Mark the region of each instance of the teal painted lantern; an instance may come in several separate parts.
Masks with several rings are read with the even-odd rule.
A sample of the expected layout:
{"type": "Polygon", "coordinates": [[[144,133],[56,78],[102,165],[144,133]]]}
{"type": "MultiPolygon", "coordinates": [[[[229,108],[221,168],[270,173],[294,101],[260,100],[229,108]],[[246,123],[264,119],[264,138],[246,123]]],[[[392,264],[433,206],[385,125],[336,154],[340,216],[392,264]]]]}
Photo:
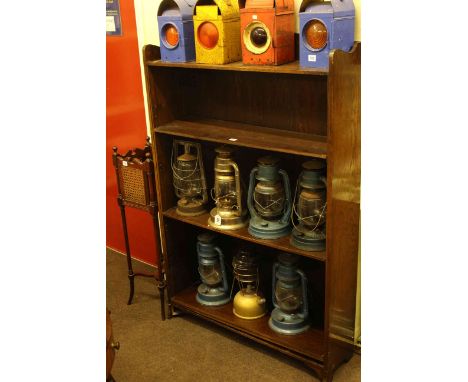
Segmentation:
{"type": "Polygon", "coordinates": [[[325,161],[317,159],[305,162],[302,166],[303,170],[299,177],[296,188],[293,205],[293,212],[291,215],[291,220],[294,227],[292,232],[291,243],[293,246],[306,251],[321,251],[325,250],[326,242],[325,221],[326,223],[326,177],[325,179],[326,168],[325,161]]]}
{"type": "Polygon", "coordinates": [[[263,239],[276,239],[288,235],[290,231],[290,226],[289,221],[291,210],[291,195],[289,178],[286,172],[278,167],[278,159],[269,156],[258,159],[257,167],[251,170],[247,203],[251,217],[248,230],[252,236],[263,239]]]}
{"type": "Polygon", "coordinates": [[[224,255],[220,248],[214,245],[215,234],[205,232],[197,236],[197,240],[198,270],[202,283],[198,286],[196,299],[201,305],[216,306],[227,304],[230,300],[227,277],[224,261],[224,255]]]}
{"type": "Polygon", "coordinates": [[[272,298],[275,308],[272,312],[269,321],[270,328],[276,332],[288,335],[293,335],[301,333],[305,331],[309,328],[308,318],[307,279],[304,273],[298,268],[299,256],[287,253],[283,253],[278,256],[278,262],[274,264],[273,268],[272,285],[272,298]]]}

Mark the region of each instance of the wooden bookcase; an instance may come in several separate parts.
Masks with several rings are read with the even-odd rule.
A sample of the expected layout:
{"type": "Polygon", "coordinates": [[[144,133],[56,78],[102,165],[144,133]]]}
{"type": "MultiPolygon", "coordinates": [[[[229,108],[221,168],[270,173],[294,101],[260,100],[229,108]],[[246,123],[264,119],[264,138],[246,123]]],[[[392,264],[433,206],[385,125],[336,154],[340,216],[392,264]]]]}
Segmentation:
{"type": "Polygon", "coordinates": [[[169,316],[176,310],[197,316],[302,361],[325,381],[332,380],[334,370],[353,355],[360,207],[360,43],[356,43],[351,52],[332,51],[329,70],[301,68],[297,62],[279,66],[244,66],[240,62],[224,65],[161,62],[159,46],[148,45],[143,48],[145,75],[155,163],[159,214],[168,293],[169,316]],[[182,217],[175,213],[176,199],[172,183],[171,156],[172,142],[174,138],[193,140],[202,144],[204,165],[209,189],[213,184],[214,148],[222,144],[237,146],[235,156],[245,185],[257,158],[270,152],[281,158],[281,167],[287,171],[294,187],[303,162],[312,157],[327,160],[327,244],[324,252],[306,252],[291,246],[288,237],[275,240],[260,240],[249,235],[246,229],[222,232],[208,226],[208,214],[196,217],[182,217]],[[260,289],[264,292],[271,312],[271,267],[280,251],[302,255],[301,267],[308,276],[308,286],[311,328],[302,334],[290,336],[277,334],[268,327],[268,316],[257,320],[243,320],[234,316],[231,304],[218,307],[206,307],[195,302],[196,284],[199,279],[197,271],[196,236],[204,230],[218,231],[219,235],[218,245],[224,250],[228,267],[233,256],[240,247],[249,246],[260,258],[260,289]]]}

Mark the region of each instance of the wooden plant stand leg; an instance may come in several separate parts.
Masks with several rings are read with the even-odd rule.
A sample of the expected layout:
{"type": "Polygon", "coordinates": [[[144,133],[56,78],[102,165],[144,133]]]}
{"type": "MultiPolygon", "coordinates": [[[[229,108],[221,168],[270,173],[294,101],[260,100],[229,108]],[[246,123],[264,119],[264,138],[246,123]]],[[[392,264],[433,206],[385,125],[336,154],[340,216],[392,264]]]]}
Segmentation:
{"type": "Polygon", "coordinates": [[[158,217],[156,208],[152,212],[153,224],[154,240],[156,248],[156,252],[157,270],[156,276],[157,286],[159,291],[161,310],[161,317],[164,322],[166,317],[165,312],[165,291],[166,285],[164,272],[164,268],[162,259],[162,249],[160,243],[160,234],[158,217]],[[158,243],[161,250],[158,256],[158,243]]]}
{"type": "Polygon", "coordinates": [[[160,297],[161,313],[161,317],[163,321],[166,319],[165,308],[165,292],[166,284],[164,280],[160,280],[158,283],[158,288],[160,297]]]}
{"type": "Polygon", "coordinates": [[[133,271],[131,255],[126,220],[125,207],[119,197],[118,202],[121,213],[122,223],[124,235],[126,252],[127,263],[128,271],[128,276],[130,284],[130,293],[127,305],[131,305],[133,299],[134,293],[134,279],[135,275],[133,271]]]}

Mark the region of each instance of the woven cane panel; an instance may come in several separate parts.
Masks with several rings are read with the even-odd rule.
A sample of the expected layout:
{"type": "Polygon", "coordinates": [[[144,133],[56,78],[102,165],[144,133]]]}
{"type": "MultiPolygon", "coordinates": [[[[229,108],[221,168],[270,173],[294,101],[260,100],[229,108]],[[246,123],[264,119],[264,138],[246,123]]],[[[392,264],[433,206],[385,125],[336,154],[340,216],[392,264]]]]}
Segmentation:
{"type": "Polygon", "coordinates": [[[127,167],[120,167],[122,183],[122,195],[124,200],[142,205],[146,205],[144,177],[144,173],[142,170],[134,168],[129,166],[127,167]]]}

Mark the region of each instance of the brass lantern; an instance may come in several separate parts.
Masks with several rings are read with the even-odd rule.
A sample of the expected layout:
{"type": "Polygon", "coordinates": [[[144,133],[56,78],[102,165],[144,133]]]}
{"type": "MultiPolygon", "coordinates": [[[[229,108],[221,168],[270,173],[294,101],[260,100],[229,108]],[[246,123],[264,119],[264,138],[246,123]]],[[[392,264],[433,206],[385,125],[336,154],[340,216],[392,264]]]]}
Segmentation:
{"type": "Polygon", "coordinates": [[[233,148],[226,146],[222,146],[215,149],[217,156],[215,159],[214,169],[215,173],[214,187],[212,191],[212,196],[215,202],[216,206],[211,210],[208,224],[213,227],[223,230],[235,230],[246,226],[248,222],[247,217],[247,212],[244,208],[242,202],[242,189],[239,168],[232,158],[233,148]]]}
{"type": "Polygon", "coordinates": [[[175,190],[175,195],[179,198],[176,211],[179,215],[188,216],[197,216],[206,212],[205,206],[208,200],[207,189],[201,151],[201,144],[187,141],[174,140],[172,157],[173,183],[175,190]],[[180,154],[180,148],[183,148],[183,152],[180,154]]]}
{"type": "Polygon", "coordinates": [[[251,217],[248,230],[251,235],[263,239],[276,239],[288,235],[290,232],[291,194],[288,174],[283,170],[278,168],[278,159],[268,156],[258,159],[258,164],[251,172],[248,192],[247,203],[251,217]]]}
{"type": "Polygon", "coordinates": [[[238,281],[239,291],[234,298],[233,303],[233,313],[238,317],[244,319],[256,319],[262,317],[266,314],[266,301],[259,289],[259,279],[258,266],[256,257],[249,252],[241,249],[232,260],[234,279],[238,281]]]}
{"type": "Polygon", "coordinates": [[[296,188],[293,205],[293,211],[291,215],[291,220],[294,227],[291,238],[291,244],[296,247],[308,251],[321,251],[325,249],[326,239],[325,225],[326,219],[326,177],[325,179],[326,168],[325,161],[317,159],[305,162],[302,166],[303,170],[299,176],[296,188]]]}

